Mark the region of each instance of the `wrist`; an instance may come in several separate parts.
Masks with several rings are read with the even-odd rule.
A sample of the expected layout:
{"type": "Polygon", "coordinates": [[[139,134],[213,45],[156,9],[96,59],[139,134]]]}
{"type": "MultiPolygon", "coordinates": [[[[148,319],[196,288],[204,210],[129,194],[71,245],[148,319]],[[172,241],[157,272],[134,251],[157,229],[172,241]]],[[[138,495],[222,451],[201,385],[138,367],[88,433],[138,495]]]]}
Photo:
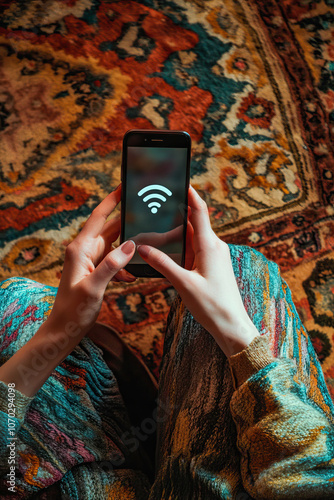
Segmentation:
{"type": "Polygon", "coordinates": [[[57,317],[53,317],[52,313],[47,320],[43,324],[35,335],[36,338],[40,338],[44,346],[46,354],[49,349],[51,357],[51,350],[53,353],[53,364],[56,366],[62,362],[71,352],[81,340],[87,332],[74,321],[57,317]]]}
{"type": "Polygon", "coordinates": [[[240,352],[247,348],[252,341],[257,337],[261,335],[260,334],[252,322],[249,317],[235,321],[229,323],[223,322],[219,323],[212,334],[215,340],[225,354],[227,358],[240,352]]]}
{"type": "Polygon", "coordinates": [[[17,390],[29,397],[33,397],[42,386],[54,370],[70,353],[80,341],[84,334],[74,322],[68,322],[63,325],[58,321],[54,321],[49,317],[40,327],[33,337],[22,347],[5,363],[0,368],[0,380],[6,383],[14,383],[17,390]]]}

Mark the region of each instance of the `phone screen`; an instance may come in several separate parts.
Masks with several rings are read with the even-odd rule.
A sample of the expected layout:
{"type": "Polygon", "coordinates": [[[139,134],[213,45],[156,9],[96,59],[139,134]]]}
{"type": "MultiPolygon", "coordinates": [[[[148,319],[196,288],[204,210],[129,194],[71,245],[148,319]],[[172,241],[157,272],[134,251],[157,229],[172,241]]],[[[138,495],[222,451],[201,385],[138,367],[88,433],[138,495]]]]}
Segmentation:
{"type": "MultiPolygon", "coordinates": [[[[124,239],[133,239],[136,244],[149,244],[159,249],[170,256],[175,262],[181,265],[182,256],[185,209],[185,196],[187,173],[187,148],[177,147],[142,147],[127,146],[125,214],[124,239]]],[[[136,251],[130,263],[141,264],[146,263],[136,251]]]]}

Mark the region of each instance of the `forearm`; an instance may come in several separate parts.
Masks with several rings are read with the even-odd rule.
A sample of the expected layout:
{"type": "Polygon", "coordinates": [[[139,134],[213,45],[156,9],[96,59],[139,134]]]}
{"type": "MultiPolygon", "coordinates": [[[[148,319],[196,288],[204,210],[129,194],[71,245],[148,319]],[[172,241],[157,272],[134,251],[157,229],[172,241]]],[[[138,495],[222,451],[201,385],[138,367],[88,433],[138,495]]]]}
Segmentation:
{"type": "Polygon", "coordinates": [[[52,323],[48,318],[41,326],[32,338],[5,363],[0,368],[0,380],[6,383],[15,383],[15,389],[27,396],[31,397],[35,395],[54,370],[70,353],[82,338],[83,334],[80,328],[73,322],[68,322],[64,325],[52,323]]]}

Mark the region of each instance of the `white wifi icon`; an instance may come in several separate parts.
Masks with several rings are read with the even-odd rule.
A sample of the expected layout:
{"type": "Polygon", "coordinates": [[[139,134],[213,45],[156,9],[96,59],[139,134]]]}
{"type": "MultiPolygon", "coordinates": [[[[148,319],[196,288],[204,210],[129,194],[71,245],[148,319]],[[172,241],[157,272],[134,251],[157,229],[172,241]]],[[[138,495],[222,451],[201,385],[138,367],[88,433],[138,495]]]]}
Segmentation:
{"type": "MultiPolygon", "coordinates": [[[[172,192],[167,188],[161,185],[153,184],[148,186],[147,186],[142,189],[137,193],[139,197],[146,193],[148,191],[154,190],[158,190],[163,192],[169,196],[172,196],[172,192]]],[[[143,198],[143,202],[147,203],[146,202],[154,198],[160,199],[161,201],[166,202],[167,198],[161,194],[159,193],[152,193],[150,194],[149,194],[143,198]]],[[[150,208],[152,213],[155,214],[161,206],[161,205],[162,204],[157,201],[153,201],[148,204],[148,208],[150,208]]]]}

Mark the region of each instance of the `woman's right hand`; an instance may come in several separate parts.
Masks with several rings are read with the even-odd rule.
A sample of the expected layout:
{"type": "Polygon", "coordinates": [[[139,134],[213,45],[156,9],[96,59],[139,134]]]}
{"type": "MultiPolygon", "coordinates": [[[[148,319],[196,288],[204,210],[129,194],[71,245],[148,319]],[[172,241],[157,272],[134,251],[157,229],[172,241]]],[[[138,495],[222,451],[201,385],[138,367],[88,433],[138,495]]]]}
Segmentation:
{"type": "Polygon", "coordinates": [[[139,245],[137,249],[142,258],[151,266],[166,277],[178,292],[186,306],[194,317],[214,338],[226,355],[228,357],[244,349],[259,333],[250,318],[243,304],[232,266],[230,251],[228,245],[217,237],[211,227],[207,204],[200,197],[192,186],[190,186],[188,196],[190,210],[187,237],[187,253],[185,269],[178,265],[168,256],[158,249],[148,245],[139,245]]]}

